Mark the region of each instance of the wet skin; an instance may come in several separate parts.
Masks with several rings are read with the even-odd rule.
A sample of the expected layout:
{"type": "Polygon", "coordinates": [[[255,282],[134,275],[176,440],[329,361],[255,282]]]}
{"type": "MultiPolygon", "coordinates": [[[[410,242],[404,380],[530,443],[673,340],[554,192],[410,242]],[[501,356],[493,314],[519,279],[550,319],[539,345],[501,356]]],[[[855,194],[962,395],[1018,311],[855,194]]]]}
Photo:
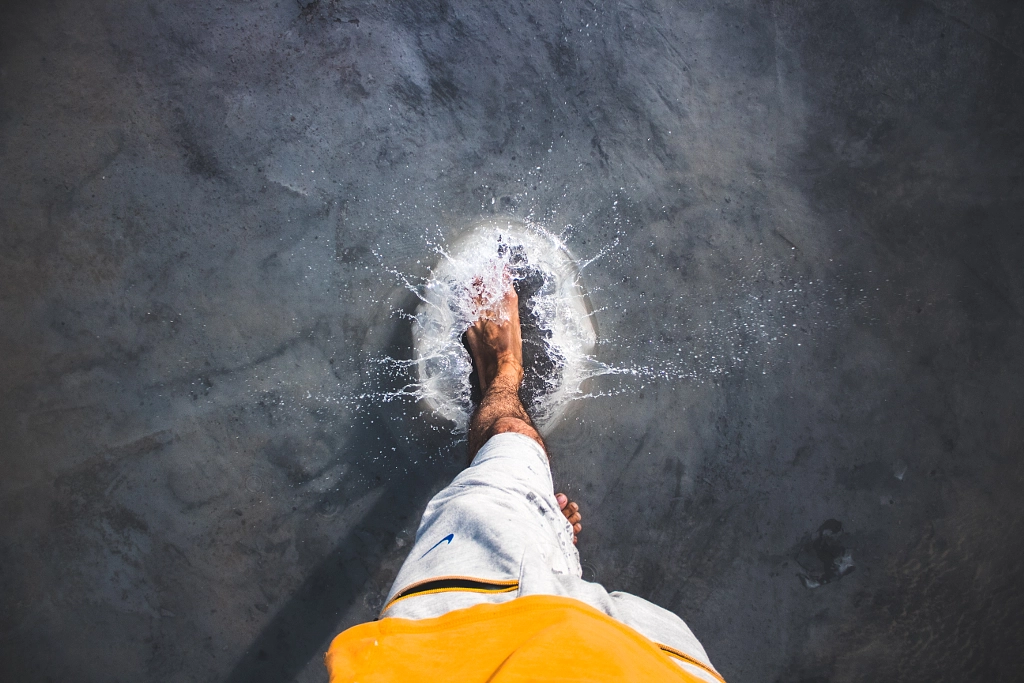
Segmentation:
{"type": "MultiPolygon", "coordinates": [[[[467,331],[467,342],[479,380],[483,396],[471,419],[469,434],[469,461],[489,438],[498,434],[510,432],[522,434],[535,440],[547,453],[545,445],[519,398],[519,388],[523,379],[521,330],[518,311],[518,297],[511,287],[496,307],[480,311],[480,316],[467,331]]],[[[573,528],[573,543],[577,540],[576,536],[581,530],[579,507],[563,493],[557,493],[556,499],[562,512],[573,528]]]]}

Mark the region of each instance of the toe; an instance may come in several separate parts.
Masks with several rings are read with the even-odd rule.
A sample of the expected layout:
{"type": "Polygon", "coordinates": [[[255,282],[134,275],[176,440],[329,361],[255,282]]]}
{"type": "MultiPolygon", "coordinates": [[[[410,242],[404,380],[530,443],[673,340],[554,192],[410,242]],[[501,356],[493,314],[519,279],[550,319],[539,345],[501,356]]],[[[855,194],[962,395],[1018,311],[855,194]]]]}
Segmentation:
{"type": "Polygon", "coordinates": [[[565,509],[568,503],[568,497],[563,493],[558,493],[555,497],[560,509],[563,510],[565,509]]]}
{"type": "Polygon", "coordinates": [[[575,523],[580,520],[581,516],[578,505],[574,502],[569,504],[563,509],[563,513],[570,522],[571,523],[575,523]]]}

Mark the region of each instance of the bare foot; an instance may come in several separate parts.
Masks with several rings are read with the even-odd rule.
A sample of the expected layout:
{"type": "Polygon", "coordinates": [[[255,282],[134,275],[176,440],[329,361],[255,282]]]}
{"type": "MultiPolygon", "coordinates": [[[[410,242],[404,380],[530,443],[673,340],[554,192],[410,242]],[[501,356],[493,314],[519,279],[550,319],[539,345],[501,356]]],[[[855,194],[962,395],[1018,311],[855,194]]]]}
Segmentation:
{"type": "Polygon", "coordinates": [[[580,522],[581,516],[577,503],[569,501],[568,497],[563,493],[556,493],[556,500],[563,514],[572,526],[573,530],[573,543],[577,543],[577,534],[580,533],[582,527],[580,522]]]}
{"type": "Polygon", "coordinates": [[[479,380],[481,392],[485,393],[500,370],[512,370],[517,372],[521,381],[522,369],[522,349],[521,330],[518,311],[518,298],[513,288],[509,288],[503,299],[495,309],[481,311],[479,319],[467,329],[467,342],[479,380]]]}
{"type": "Polygon", "coordinates": [[[484,342],[478,329],[479,321],[466,330],[466,340],[477,375],[481,396],[486,394],[487,389],[497,372],[497,359],[493,350],[484,342]]]}
{"type": "Polygon", "coordinates": [[[511,284],[501,301],[491,310],[480,310],[479,319],[466,330],[466,339],[483,395],[470,421],[468,440],[470,463],[486,441],[496,435],[511,432],[521,434],[536,441],[544,449],[544,443],[521,402],[518,393],[523,379],[521,330],[518,309],[518,298],[511,284]]]}

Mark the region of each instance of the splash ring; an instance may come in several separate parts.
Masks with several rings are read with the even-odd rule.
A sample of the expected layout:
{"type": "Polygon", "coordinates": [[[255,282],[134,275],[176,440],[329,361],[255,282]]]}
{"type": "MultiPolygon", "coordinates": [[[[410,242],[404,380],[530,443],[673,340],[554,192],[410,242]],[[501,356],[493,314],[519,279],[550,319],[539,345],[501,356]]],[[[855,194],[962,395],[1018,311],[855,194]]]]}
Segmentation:
{"type": "Polygon", "coordinates": [[[421,400],[436,414],[454,423],[457,431],[466,431],[475,401],[471,359],[462,342],[462,335],[472,322],[481,302],[472,299],[482,296],[484,306],[502,296],[511,279],[519,295],[525,377],[520,395],[538,430],[545,434],[555,425],[571,401],[581,394],[581,384],[594,374],[597,330],[593,307],[584,288],[576,260],[561,239],[535,224],[509,219],[482,221],[441,253],[441,259],[422,288],[413,326],[413,352],[421,400]]]}

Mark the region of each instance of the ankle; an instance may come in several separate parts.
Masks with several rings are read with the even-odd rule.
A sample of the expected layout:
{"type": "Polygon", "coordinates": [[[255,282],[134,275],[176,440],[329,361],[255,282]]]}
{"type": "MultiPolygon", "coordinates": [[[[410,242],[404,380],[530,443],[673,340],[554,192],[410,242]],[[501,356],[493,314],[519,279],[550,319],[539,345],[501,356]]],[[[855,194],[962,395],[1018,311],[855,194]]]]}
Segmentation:
{"type": "Polygon", "coordinates": [[[498,358],[497,369],[495,379],[502,378],[508,378],[514,380],[517,385],[522,382],[524,371],[521,362],[514,358],[510,357],[498,358]]]}

